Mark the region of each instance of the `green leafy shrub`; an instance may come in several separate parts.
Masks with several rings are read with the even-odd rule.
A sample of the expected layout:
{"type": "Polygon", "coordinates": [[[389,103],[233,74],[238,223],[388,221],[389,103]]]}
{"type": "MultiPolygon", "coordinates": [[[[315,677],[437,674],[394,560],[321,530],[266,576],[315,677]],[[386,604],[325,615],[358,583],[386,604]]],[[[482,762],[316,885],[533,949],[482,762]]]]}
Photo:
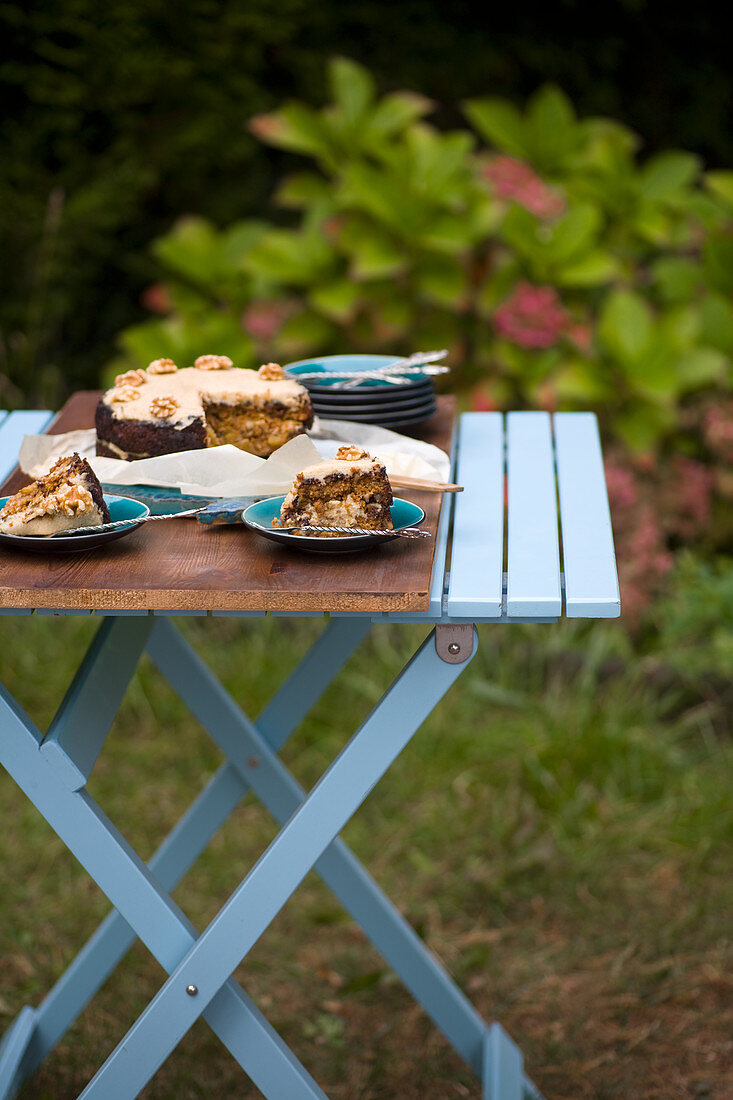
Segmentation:
{"type": "Polygon", "coordinates": [[[320,111],[297,101],[252,120],[249,128],[262,140],[310,159],[312,166],[283,180],[274,199],[294,215],[290,227],[250,220],[221,231],[195,218],[182,221],[154,247],[165,274],[166,315],[123,334],[124,359],[138,365],[162,354],[185,360],[216,344],[246,363],[268,358],[288,359],[351,349],[393,352],[449,346],[455,386],[474,392],[474,400],[500,406],[596,407],[614,435],[636,448],[649,448],[679,429],[681,409],[691,394],[729,388],[733,341],[733,184],[733,173],[712,173],[705,178],[695,155],[667,152],[639,162],[636,136],[615,121],[578,118],[563,92],[546,86],[531,98],[524,113],[501,99],[480,99],[464,104],[474,130],[439,131],[425,120],[434,105],[415,93],[399,92],[378,99],[369,73],[341,58],[330,65],[331,102],[320,111]]]}

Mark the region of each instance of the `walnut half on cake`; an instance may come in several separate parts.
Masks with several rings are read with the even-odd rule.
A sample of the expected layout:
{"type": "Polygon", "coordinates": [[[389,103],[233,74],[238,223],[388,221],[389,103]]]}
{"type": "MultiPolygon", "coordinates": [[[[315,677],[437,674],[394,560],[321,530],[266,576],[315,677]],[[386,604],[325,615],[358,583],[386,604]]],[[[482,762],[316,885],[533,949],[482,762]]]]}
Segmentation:
{"type": "Polygon", "coordinates": [[[0,533],[21,536],[46,536],[85,526],[95,527],[110,521],[110,516],[100,484],[88,462],[76,453],[57,460],[50,472],[23,488],[8,500],[0,512],[0,533]]]}
{"type": "Polygon", "coordinates": [[[313,424],[313,412],[307,389],[285,375],[279,364],[264,364],[258,371],[236,368],[227,356],[203,355],[197,358],[193,367],[179,369],[171,359],[153,360],[146,370],[132,370],[118,376],[113,387],[102,395],[96,411],[97,455],[131,460],[230,443],[259,457],[267,457],[291,438],[306,431],[313,424]]]}
{"type": "MultiPolygon", "coordinates": [[[[391,530],[393,526],[390,509],[393,499],[391,487],[383,464],[358,447],[346,446],[339,448],[335,457],[307,468],[297,475],[292,488],[283,502],[279,518],[273,521],[273,526],[281,528],[300,525],[352,527],[373,530],[391,530]]],[[[326,532],[322,537],[331,537],[326,532]]]]}

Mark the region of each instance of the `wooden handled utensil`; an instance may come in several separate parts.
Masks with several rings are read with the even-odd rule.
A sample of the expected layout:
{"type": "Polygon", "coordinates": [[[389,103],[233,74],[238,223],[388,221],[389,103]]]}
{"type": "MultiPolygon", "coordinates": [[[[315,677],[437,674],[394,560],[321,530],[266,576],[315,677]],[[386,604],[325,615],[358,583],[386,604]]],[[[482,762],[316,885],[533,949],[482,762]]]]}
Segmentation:
{"type": "Polygon", "coordinates": [[[452,483],[446,483],[397,475],[390,475],[389,479],[392,487],[400,489],[412,489],[416,491],[447,493],[455,493],[463,491],[463,486],[452,483]]]}

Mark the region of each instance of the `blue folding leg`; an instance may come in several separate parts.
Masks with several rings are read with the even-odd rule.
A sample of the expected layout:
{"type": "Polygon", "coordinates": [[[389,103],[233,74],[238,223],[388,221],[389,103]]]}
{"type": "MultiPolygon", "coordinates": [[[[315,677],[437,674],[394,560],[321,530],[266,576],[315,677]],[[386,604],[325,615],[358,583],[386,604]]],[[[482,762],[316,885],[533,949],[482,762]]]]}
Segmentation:
{"type": "MultiPolygon", "coordinates": [[[[322,777],[191,950],[182,953],[178,967],[81,1095],[88,1100],[129,1100],[140,1091],[200,1015],[217,996],[221,988],[346,822],[466,666],[443,662],[436,654],[433,631],[384,697],[322,777]]],[[[282,1100],[290,1095],[282,1081],[274,1091],[263,1090],[270,1100],[282,1100]]],[[[264,754],[267,747],[262,740],[259,750],[264,754]]]]}
{"type": "MultiPolygon", "coordinates": [[[[4,767],[44,817],[168,973],[196,943],[196,931],[125,840],[85,790],[73,791],[60,779],[52,764],[39,753],[42,736],[8,693],[0,685],[0,750],[4,767]]],[[[326,1100],[324,1094],[250,999],[233,979],[223,981],[203,1016],[264,1095],[271,1098],[287,1096],[293,1100],[326,1100]]],[[[11,1046],[17,1055],[19,1018],[3,1053],[11,1046]]],[[[117,1094],[131,1100],[139,1090],[130,1085],[117,1094]]]]}
{"type": "MultiPolygon", "coordinates": [[[[78,790],[84,777],[71,755],[75,747],[90,771],[105,721],[121,698],[132,671],[133,646],[137,643],[138,656],[154,623],[150,618],[107,619],[97,634],[42,745],[49,760],[57,762],[70,788],[78,790]],[[101,659],[105,678],[101,692],[94,671],[101,659]],[[117,653],[114,668],[104,667],[108,655],[117,653]],[[105,712],[89,713],[95,703],[105,712]],[[72,746],[73,730],[81,741],[72,746]]],[[[117,911],[112,911],[36,1010],[24,1009],[4,1038],[5,1049],[0,1045],[0,1099],[13,1094],[11,1090],[34,1071],[116,967],[135,939],[135,934],[117,911]],[[10,1048],[11,1030],[15,1044],[10,1048]]],[[[332,620],[266,707],[259,720],[278,729],[280,744],[289,736],[370,630],[369,619],[332,620]]],[[[154,856],[149,866],[166,890],[173,889],[232,812],[247,789],[246,781],[231,763],[224,762],[154,856]]],[[[159,627],[165,620],[155,620],[159,627]]]]}
{"type": "MultiPolygon", "coordinates": [[[[316,863],[314,867],[461,1056],[480,1076],[486,1025],[464,994],[344,843],[337,838],[316,863]]],[[[148,645],[150,656],[173,688],[208,731],[217,746],[279,823],[286,823],[305,797],[305,793],[274,753],[284,741],[290,722],[280,727],[272,706],[252,724],[170,620],[159,620],[148,645]]],[[[278,696],[284,706],[298,706],[297,697],[278,696]]],[[[287,719],[286,712],[280,708],[279,721],[287,719]]]]}
{"type": "MultiPolygon", "coordinates": [[[[539,1094],[524,1074],[521,1051],[497,1022],[488,1027],[471,1003],[344,843],[337,838],[314,865],[320,875],[460,1055],[485,1083],[485,1096],[494,1100],[521,1100],[522,1095],[539,1098],[539,1094]]],[[[306,795],[274,753],[285,738],[270,707],[253,725],[170,621],[158,622],[147,647],[151,657],[181,699],[186,702],[230,762],[246,780],[249,786],[281,824],[288,820],[306,795]]],[[[279,718],[284,721],[289,704],[286,695],[279,694],[279,718]]]]}

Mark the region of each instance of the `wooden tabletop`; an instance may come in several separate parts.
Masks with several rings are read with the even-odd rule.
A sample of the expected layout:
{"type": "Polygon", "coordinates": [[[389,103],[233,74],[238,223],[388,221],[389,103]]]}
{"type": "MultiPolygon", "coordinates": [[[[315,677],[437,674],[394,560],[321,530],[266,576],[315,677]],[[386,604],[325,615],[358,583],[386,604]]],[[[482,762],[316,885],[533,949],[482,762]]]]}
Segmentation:
{"type": "MultiPolygon", "coordinates": [[[[145,525],[132,534],[92,552],[43,556],[0,547],[0,608],[201,611],[277,611],[414,612],[427,610],[436,533],[442,498],[439,494],[400,491],[400,495],[420,505],[426,513],[424,528],[433,534],[432,540],[395,540],[362,553],[318,555],[293,551],[258,536],[241,525],[208,528],[189,518],[145,525]]],[[[51,434],[92,427],[98,392],[75,393],[48,428],[51,434]]],[[[440,397],[437,412],[415,435],[449,452],[456,404],[452,397],[440,397]]],[[[0,490],[0,496],[17,491],[29,479],[16,470],[0,490]]]]}

